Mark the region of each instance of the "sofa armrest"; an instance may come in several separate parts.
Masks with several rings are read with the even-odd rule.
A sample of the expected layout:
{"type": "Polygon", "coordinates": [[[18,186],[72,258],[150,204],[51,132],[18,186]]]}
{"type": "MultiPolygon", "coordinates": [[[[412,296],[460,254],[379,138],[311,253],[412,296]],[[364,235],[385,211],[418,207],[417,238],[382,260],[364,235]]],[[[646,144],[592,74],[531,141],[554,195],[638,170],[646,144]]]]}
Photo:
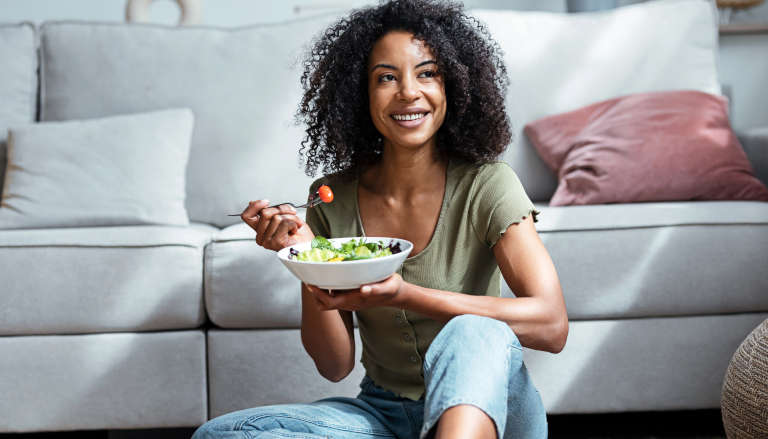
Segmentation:
{"type": "Polygon", "coordinates": [[[764,184],[768,185],[768,127],[763,127],[746,130],[736,133],[742,146],[754,169],[756,175],[764,184]]]}

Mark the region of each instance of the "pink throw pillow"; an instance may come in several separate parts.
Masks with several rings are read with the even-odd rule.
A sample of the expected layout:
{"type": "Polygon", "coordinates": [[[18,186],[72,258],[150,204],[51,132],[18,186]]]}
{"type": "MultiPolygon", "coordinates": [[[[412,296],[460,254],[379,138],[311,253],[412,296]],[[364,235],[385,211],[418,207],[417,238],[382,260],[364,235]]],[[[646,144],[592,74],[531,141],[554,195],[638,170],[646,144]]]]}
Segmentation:
{"type": "Polygon", "coordinates": [[[684,200],[753,200],[768,201],[768,188],[755,177],[753,169],[729,124],[726,98],[697,91],[672,91],[635,94],[603,101],[569,112],[543,118],[526,125],[524,131],[544,161],[558,175],[559,185],[550,202],[552,206],[562,205],[684,200]]]}

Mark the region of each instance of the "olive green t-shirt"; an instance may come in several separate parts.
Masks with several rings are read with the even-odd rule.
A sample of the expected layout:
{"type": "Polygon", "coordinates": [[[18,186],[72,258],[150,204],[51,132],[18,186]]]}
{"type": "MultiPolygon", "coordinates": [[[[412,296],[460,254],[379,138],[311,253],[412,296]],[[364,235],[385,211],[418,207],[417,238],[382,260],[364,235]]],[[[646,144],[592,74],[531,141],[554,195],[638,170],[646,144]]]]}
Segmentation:
{"type": "MultiPolygon", "coordinates": [[[[528,216],[538,214],[514,171],[506,163],[497,162],[481,165],[450,161],[448,165],[445,192],[436,228],[428,245],[417,255],[407,258],[398,272],[406,282],[428,288],[476,295],[499,296],[501,277],[492,247],[511,224],[519,222],[528,216]]],[[[356,312],[363,349],[362,361],[367,373],[378,386],[413,400],[419,399],[425,391],[422,364],[426,351],[444,324],[415,312],[392,307],[377,307],[356,312]]],[[[334,194],[333,202],[308,209],[306,217],[307,223],[315,234],[330,238],[365,236],[358,209],[357,178],[344,179],[336,174],[317,179],[310,188],[312,194],[320,184],[329,184],[334,194]]]]}

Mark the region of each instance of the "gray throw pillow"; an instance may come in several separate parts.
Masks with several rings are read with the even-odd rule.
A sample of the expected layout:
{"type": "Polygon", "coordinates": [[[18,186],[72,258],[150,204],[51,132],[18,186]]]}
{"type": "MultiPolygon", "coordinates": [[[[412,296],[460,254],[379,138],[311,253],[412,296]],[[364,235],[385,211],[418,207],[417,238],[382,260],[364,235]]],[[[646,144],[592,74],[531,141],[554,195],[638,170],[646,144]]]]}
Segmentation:
{"type": "Polygon", "coordinates": [[[9,126],[25,123],[30,123],[35,120],[38,78],[37,80],[38,60],[36,42],[36,29],[34,23],[26,22],[15,24],[0,24],[0,58],[3,62],[0,72],[0,195],[2,191],[6,162],[6,140],[7,130],[9,126]]]}
{"type": "Polygon", "coordinates": [[[0,206],[0,229],[158,224],[167,225],[189,225],[185,205],[185,177],[194,119],[191,110],[185,108],[107,117],[96,119],[37,123],[10,128],[8,134],[8,164],[0,206]]]}

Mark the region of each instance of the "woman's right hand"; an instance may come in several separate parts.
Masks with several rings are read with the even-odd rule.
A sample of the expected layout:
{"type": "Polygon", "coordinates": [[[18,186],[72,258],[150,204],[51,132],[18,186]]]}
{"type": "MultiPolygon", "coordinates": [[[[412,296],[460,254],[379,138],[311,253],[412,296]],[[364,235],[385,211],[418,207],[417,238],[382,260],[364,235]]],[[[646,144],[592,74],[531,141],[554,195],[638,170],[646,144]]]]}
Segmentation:
{"type": "Polygon", "coordinates": [[[310,241],[314,238],[314,234],[309,227],[297,214],[295,209],[288,204],[267,208],[269,200],[250,201],[248,207],[241,213],[241,219],[256,232],[256,243],[265,248],[276,251],[301,242],[310,241]]]}

